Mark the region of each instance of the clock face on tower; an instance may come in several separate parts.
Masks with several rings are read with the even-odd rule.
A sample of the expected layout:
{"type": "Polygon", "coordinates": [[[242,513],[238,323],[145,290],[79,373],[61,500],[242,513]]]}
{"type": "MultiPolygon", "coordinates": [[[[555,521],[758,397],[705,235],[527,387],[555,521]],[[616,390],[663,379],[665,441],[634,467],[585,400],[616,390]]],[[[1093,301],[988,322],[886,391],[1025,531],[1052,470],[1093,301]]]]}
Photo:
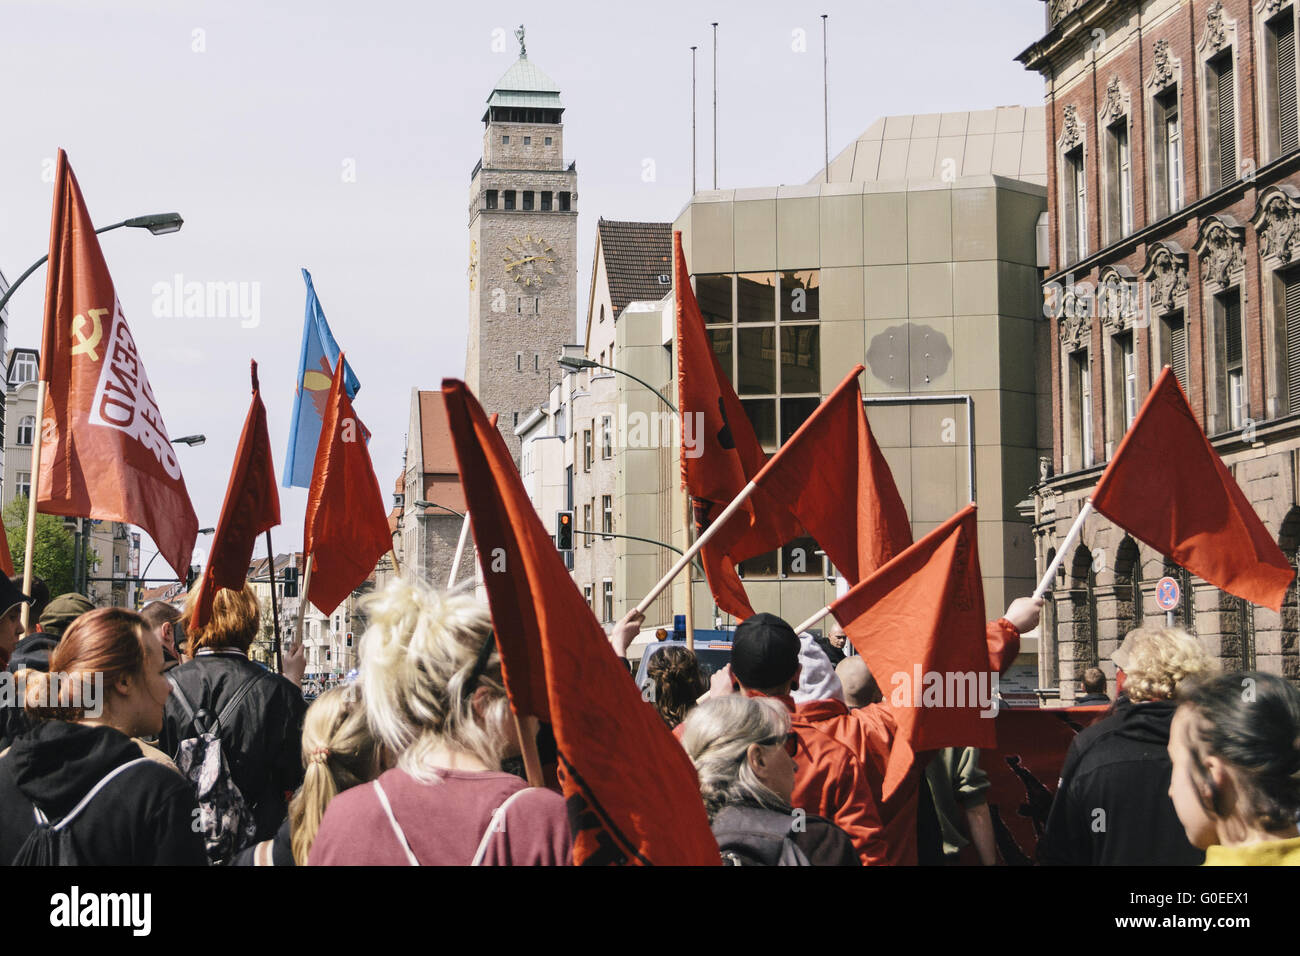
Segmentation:
{"type": "Polygon", "coordinates": [[[541,288],[545,276],[554,274],[557,259],[551,244],[544,238],[527,234],[522,237],[514,236],[507,240],[503,257],[507,276],[527,288],[541,288]]]}

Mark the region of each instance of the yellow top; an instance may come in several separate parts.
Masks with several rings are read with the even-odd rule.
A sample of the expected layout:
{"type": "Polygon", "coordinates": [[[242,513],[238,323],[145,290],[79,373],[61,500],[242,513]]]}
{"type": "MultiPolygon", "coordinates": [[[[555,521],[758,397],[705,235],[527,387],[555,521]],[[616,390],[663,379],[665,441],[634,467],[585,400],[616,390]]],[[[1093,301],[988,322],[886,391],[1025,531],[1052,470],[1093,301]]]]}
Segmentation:
{"type": "Polygon", "coordinates": [[[1206,853],[1205,866],[1300,866],[1300,837],[1273,841],[1263,841],[1235,846],[1216,845],[1209,847],[1206,853]]]}

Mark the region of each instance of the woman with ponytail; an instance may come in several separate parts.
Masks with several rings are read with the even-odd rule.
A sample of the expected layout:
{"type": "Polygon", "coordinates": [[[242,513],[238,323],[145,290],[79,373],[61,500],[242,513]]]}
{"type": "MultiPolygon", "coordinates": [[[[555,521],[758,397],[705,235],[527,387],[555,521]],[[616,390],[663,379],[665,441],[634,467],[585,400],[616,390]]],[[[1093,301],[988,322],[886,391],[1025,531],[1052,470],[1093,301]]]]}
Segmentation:
{"type": "Polygon", "coordinates": [[[359,685],[351,685],[330,689],[314,701],[307,711],[302,734],[302,757],[305,774],[303,783],[289,804],[288,816],[274,837],[244,851],[236,860],[236,865],[305,866],[322,819],[329,804],[339,793],[377,778],[381,769],[381,748],[370,731],[360,699],[359,685]]]}
{"type": "Polygon", "coordinates": [[[1247,672],[1188,682],[1177,689],[1180,703],[1172,721],[1168,747],[1172,768],[1169,796],[1191,844],[1206,851],[1205,865],[1300,865],[1300,691],[1279,676],[1257,672],[1247,672]]]}
{"type": "Polygon", "coordinates": [[[25,704],[32,724],[0,759],[0,864],[34,861],[35,847],[57,831],[61,856],[48,861],[89,865],[206,865],[202,840],[191,825],[198,811],[192,789],[174,767],[144,753],[138,738],[159,732],[168,691],[161,644],[137,613],[118,608],[103,608],[83,614],[67,630],[50,655],[49,673],[26,672],[25,704]]]}

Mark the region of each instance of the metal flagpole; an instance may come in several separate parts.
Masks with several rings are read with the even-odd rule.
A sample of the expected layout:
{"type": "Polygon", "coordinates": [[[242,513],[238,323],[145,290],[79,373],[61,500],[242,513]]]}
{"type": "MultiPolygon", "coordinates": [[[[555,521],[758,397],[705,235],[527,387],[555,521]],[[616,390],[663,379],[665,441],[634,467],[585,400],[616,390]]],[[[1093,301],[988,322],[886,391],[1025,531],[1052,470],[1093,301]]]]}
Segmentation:
{"type": "Polygon", "coordinates": [[[717,22],[712,22],[713,32],[713,140],[713,190],[718,189],[717,162],[717,141],[718,137],[717,116],[717,22]]]}
{"type": "Polygon", "coordinates": [[[828,15],[824,14],[820,16],[823,22],[823,69],[824,75],[823,79],[824,85],[824,150],[825,172],[825,182],[829,183],[829,141],[828,108],[828,71],[827,40],[827,25],[828,15]]]}

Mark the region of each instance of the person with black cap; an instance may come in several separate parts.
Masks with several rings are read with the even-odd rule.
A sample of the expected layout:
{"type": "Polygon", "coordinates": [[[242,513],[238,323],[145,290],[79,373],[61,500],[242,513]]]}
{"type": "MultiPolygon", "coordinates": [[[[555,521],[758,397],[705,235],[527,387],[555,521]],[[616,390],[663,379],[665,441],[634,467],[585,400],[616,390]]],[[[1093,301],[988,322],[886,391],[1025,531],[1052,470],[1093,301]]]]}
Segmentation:
{"type": "MultiPolygon", "coordinates": [[[[49,588],[41,578],[33,577],[30,590],[31,602],[25,634],[19,641],[10,659],[9,668],[14,674],[27,669],[48,671],[49,654],[57,643],[58,638],[44,633],[38,621],[50,601],[49,588]]],[[[20,575],[10,579],[12,585],[21,590],[23,580],[20,575]]]]}
{"type": "Polygon", "coordinates": [[[881,823],[862,764],[853,751],[800,716],[790,692],[798,684],[800,641],[789,624],[776,615],[761,613],[746,619],[735,631],[731,662],[725,670],[746,695],[771,697],[783,704],[791,716],[791,728],[798,738],[794,787],[791,799],[793,806],[830,820],[848,833],[862,862],[867,866],[884,860],[884,843],[880,840],[881,823]]]}
{"type": "Polygon", "coordinates": [[[0,667],[7,668],[17,645],[24,635],[24,627],[22,621],[22,605],[31,602],[31,598],[22,591],[20,587],[7,577],[0,576],[0,606],[5,609],[0,616],[0,667]]]}

